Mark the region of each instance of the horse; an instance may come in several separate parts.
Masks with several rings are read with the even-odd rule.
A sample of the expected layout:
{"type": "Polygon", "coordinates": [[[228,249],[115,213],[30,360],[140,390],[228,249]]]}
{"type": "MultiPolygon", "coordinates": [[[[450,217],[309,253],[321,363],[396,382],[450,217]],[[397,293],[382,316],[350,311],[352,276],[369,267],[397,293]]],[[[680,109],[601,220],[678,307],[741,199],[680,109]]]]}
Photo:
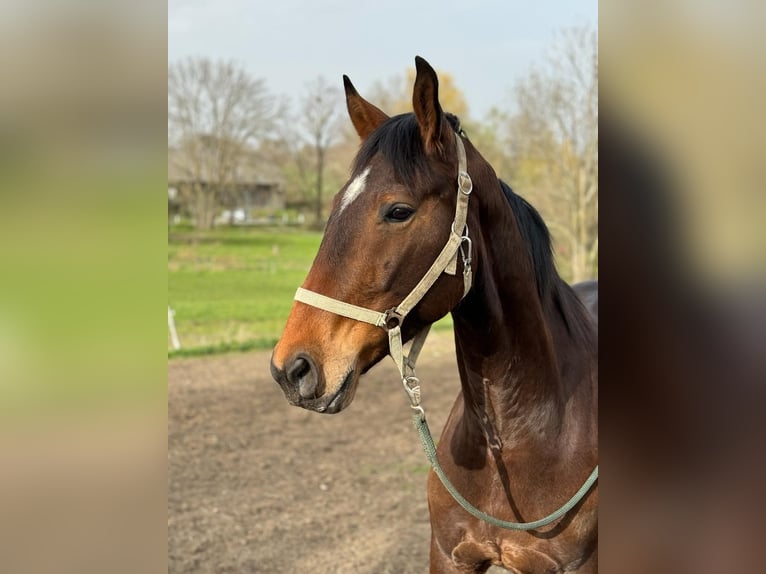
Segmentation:
{"type": "MultiPolygon", "coordinates": [[[[451,312],[461,390],[450,412],[434,455],[453,488],[475,507],[500,519],[523,521],[542,517],[563,504],[597,465],[597,337],[596,324],[574,290],[557,274],[549,233],[537,210],[505,184],[467,138],[457,117],[441,109],[436,72],[423,58],[417,57],[412,112],[391,117],[361,97],[347,76],[343,76],[348,113],[361,142],[348,182],[337,192],[316,257],[297,296],[271,360],[271,373],[291,404],[326,414],[339,413],[353,401],[361,376],[390,353],[394,358],[415,409],[421,409],[413,364],[429,325],[451,312]],[[409,357],[403,356],[402,343],[413,342],[409,357]]],[[[597,572],[597,481],[571,508],[549,526],[524,530],[511,530],[491,524],[464,510],[433,469],[428,476],[427,493],[431,527],[430,573],[485,572],[492,564],[518,573],[597,572]]],[[[591,309],[596,301],[596,285],[592,282],[581,289],[591,309]]]]}

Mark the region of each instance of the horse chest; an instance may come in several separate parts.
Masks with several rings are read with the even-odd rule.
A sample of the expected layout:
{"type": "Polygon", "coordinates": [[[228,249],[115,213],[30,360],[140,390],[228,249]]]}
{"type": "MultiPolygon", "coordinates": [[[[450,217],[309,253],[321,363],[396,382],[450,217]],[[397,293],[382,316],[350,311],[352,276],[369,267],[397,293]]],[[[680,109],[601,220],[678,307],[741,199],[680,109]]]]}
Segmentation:
{"type": "MultiPolygon", "coordinates": [[[[588,573],[597,572],[593,557],[597,536],[597,516],[596,495],[587,501],[559,533],[546,527],[543,533],[507,530],[500,529],[474,519],[464,520],[465,514],[436,478],[432,477],[429,487],[429,501],[433,534],[443,557],[458,572],[483,572],[488,565],[498,566],[518,574],[553,574],[569,572],[588,573]]],[[[485,451],[486,463],[482,468],[467,472],[461,470],[449,456],[448,441],[442,441],[440,454],[451,467],[450,473],[459,490],[481,508],[493,515],[501,515],[506,495],[502,480],[490,461],[493,457],[491,449],[485,451]]],[[[453,429],[447,427],[446,437],[451,438],[453,429]]],[[[534,498],[530,493],[526,498],[534,498]]]]}

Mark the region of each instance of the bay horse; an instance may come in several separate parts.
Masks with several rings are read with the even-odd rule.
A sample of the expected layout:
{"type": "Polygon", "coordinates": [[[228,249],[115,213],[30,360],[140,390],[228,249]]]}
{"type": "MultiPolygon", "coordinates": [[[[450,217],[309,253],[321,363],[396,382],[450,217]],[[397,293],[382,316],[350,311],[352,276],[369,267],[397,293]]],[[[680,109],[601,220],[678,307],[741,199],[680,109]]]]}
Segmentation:
{"type": "MultiPolygon", "coordinates": [[[[322,413],[338,413],[352,402],[361,375],[390,353],[399,368],[414,408],[420,408],[413,392],[415,348],[404,358],[401,343],[412,340],[419,350],[428,326],[448,313],[452,314],[461,389],[442,432],[435,456],[455,490],[477,508],[502,520],[528,521],[546,515],[566,502],[597,464],[597,328],[574,290],[559,277],[554,264],[549,233],[539,214],[499,178],[463,132],[456,117],[441,110],[436,72],[425,60],[417,56],[412,113],[391,117],[361,97],[345,75],[344,82],[348,113],[361,141],[348,183],[337,193],[318,253],[294,303],[283,334],[272,354],[271,371],[290,403],[322,413]]],[[[431,528],[430,573],[484,572],[493,564],[517,573],[597,572],[597,485],[549,527],[510,531],[479,519],[460,506],[432,469],[427,484],[431,528]]],[[[595,303],[595,283],[582,287],[591,308],[595,303]]]]}

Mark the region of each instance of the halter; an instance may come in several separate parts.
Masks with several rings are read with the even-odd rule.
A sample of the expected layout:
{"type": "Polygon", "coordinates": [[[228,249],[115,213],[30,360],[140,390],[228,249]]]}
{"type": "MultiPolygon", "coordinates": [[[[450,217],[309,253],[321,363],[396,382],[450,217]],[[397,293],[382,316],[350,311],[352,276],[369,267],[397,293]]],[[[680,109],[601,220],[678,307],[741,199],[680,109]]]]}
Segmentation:
{"type": "Polygon", "coordinates": [[[354,305],[302,288],[298,288],[294,300],[349,318],[374,325],[387,331],[389,340],[389,353],[398,369],[413,408],[421,412],[419,381],[415,375],[415,364],[429,331],[430,325],[414,335],[408,355],[404,354],[401,330],[403,321],[415,306],[420,302],[442,273],[455,276],[457,272],[457,258],[459,253],[463,262],[464,297],[470,290],[472,283],[472,245],[466,224],[468,203],[473,187],[472,181],[467,171],[467,163],[464,145],[459,134],[455,132],[458,162],[457,184],[458,184],[456,209],[448,240],[436,259],[418,283],[402,301],[399,305],[381,312],[354,305]],[[460,235],[457,230],[463,231],[460,235]]]}
{"type": "Polygon", "coordinates": [[[422,299],[442,273],[455,276],[457,272],[457,258],[459,253],[463,263],[464,289],[463,298],[469,291],[472,284],[472,244],[466,223],[468,202],[473,188],[472,181],[467,171],[467,163],[464,145],[460,133],[455,132],[458,161],[457,181],[458,185],[456,212],[447,242],[436,259],[418,283],[399,305],[381,312],[350,304],[303,288],[298,288],[294,300],[352,319],[371,324],[387,331],[389,339],[389,353],[398,368],[404,388],[408,395],[412,408],[417,411],[412,418],[419,433],[426,454],[436,474],[447,490],[460,506],[475,517],[497,527],[515,530],[533,530],[549,524],[563,516],[579,503],[598,478],[598,465],[577,492],[563,505],[547,516],[534,522],[518,523],[498,519],[479,510],[463,497],[451,483],[439,464],[434,443],[420,402],[421,398],[419,379],[415,375],[415,364],[430,329],[430,325],[418,332],[413,339],[408,354],[404,356],[401,327],[406,316],[422,299]],[[462,230],[464,234],[458,234],[455,230],[462,230]]]}

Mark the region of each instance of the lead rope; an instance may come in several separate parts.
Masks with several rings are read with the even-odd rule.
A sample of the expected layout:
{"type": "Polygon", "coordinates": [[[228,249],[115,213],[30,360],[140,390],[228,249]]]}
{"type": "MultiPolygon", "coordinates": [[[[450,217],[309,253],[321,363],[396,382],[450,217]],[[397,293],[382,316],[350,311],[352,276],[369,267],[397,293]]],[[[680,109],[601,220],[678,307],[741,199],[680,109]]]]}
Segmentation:
{"type": "MultiPolygon", "coordinates": [[[[435,473],[445,488],[457,503],[471,515],[494,526],[505,529],[526,531],[537,529],[550,524],[563,516],[579,503],[598,478],[598,466],[596,466],[579,490],[561,507],[544,518],[532,522],[520,523],[502,520],[487,514],[475,507],[461,495],[447,477],[438,460],[434,443],[423,409],[418,400],[417,404],[411,404],[412,408],[418,409],[418,413],[413,415],[413,422],[418,432],[426,455],[435,473]]],[[[412,395],[408,393],[412,402],[412,395]]]]}
{"type": "Polygon", "coordinates": [[[415,366],[430,329],[430,325],[416,334],[406,355],[403,346],[401,327],[405,317],[420,301],[443,272],[454,276],[457,272],[457,256],[461,256],[463,265],[464,287],[463,298],[472,286],[472,244],[466,223],[468,201],[473,187],[467,168],[466,154],[460,135],[456,133],[456,142],[458,161],[458,191],[455,217],[447,243],[423,277],[399,305],[384,312],[375,311],[334,299],[303,288],[297,288],[295,300],[342,316],[387,329],[389,340],[389,352],[397,367],[411,406],[416,412],[413,416],[413,421],[421,439],[425,453],[434,471],[448,492],[461,507],[475,517],[500,528],[516,530],[532,530],[549,524],[564,515],[580,501],[598,478],[598,465],[571,499],[560,508],[544,518],[533,522],[519,523],[501,520],[487,514],[476,508],[459,493],[448,479],[438,461],[435,447],[421,402],[420,382],[415,373],[415,366]]]}

